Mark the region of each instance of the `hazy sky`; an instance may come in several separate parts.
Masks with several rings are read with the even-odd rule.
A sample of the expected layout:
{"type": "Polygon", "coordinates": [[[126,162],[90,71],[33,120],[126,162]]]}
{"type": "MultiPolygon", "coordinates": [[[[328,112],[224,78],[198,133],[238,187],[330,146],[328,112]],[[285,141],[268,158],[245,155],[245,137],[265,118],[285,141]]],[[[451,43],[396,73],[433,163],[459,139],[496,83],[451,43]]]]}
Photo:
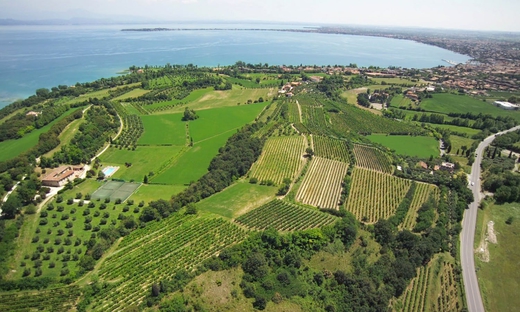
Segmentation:
{"type": "Polygon", "coordinates": [[[97,17],[117,15],[139,17],[163,21],[216,20],[227,20],[231,21],[252,20],[264,21],[343,24],[405,26],[432,28],[520,31],[520,23],[518,19],[520,0],[354,0],[238,0],[15,0],[0,0],[0,18],[34,19],[78,17],[97,17]]]}

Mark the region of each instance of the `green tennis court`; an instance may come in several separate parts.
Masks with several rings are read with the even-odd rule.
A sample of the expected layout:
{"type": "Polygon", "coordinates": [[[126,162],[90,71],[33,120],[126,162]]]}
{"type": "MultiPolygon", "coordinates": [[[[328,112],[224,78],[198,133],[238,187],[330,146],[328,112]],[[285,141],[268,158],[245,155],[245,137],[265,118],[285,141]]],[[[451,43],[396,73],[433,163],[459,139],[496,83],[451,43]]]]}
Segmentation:
{"type": "Polygon", "coordinates": [[[108,181],[94,192],[91,197],[93,200],[110,198],[111,201],[114,201],[121,198],[121,201],[124,201],[133,194],[133,193],[140,185],[140,183],[132,183],[116,181],[108,181]]]}

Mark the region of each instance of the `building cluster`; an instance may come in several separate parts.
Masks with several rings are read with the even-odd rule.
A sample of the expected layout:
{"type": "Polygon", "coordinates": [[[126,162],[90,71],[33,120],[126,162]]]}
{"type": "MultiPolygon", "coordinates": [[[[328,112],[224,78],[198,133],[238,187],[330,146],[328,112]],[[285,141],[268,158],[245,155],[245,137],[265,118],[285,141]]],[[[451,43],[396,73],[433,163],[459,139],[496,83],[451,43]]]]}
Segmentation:
{"type": "Polygon", "coordinates": [[[84,171],[85,170],[83,166],[68,166],[64,165],[54,169],[49,173],[45,175],[42,179],[42,185],[52,187],[58,187],[62,186],[75,179],[81,177],[84,171]]]}

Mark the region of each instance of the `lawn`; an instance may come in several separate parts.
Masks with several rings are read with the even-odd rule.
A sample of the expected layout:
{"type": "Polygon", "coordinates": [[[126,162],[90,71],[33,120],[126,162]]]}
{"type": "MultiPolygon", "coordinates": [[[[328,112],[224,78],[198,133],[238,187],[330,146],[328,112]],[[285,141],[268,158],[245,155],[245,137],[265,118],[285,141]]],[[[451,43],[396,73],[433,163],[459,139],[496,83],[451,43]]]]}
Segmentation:
{"type": "Polygon", "coordinates": [[[393,150],[398,154],[416,156],[423,158],[428,158],[432,156],[436,157],[440,154],[438,141],[434,137],[416,136],[388,135],[369,135],[368,139],[376,143],[378,143],[393,150]]]}
{"type": "Polygon", "coordinates": [[[516,203],[511,204],[497,205],[490,205],[484,210],[478,210],[477,230],[475,238],[475,244],[477,247],[484,238],[483,234],[487,233],[487,225],[489,221],[494,221],[494,230],[497,236],[497,244],[488,243],[489,257],[489,262],[482,262],[479,257],[476,257],[475,262],[479,284],[486,311],[517,311],[520,306],[520,298],[516,290],[520,289],[520,270],[518,270],[518,262],[520,258],[520,204],[516,203]],[[513,222],[510,226],[504,222],[511,216],[514,218],[513,222]]]}
{"type": "Polygon", "coordinates": [[[139,89],[141,88],[136,88],[113,99],[115,101],[122,101],[131,98],[136,98],[150,92],[149,90],[139,89]]]}
{"type": "Polygon", "coordinates": [[[126,102],[121,103],[121,104],[129,115],[133,115],[131,114],[137,115],[141,115],[141,112],[135,107],[130,103],[126,102]]]}
{"type": "Polygon", "coordinates": [[[67,127],[66,127],[58,137],[60,141],[60,143],[57,147],[43,155],[43,156],[48,157],[52,157],[53,154],[58,151],[61,150],[61,147],[69,143],[79,129],[79,125],[84,122],[83,118],[72,121],[67,127]]]}
{"type": "Polygon", "coordinates": [[[15,157],[35,146],[38,142],[40,134],[47,132],[55,123],[69,115],[79,108],[71,108],[61,116],[42,128],[36,129],[19,139],[0,142],[0,161],[4,161],[15,157]]]}
{"type": "Polygon", "coordinates": [[[131,151],[123,149],[121,150],[112,147],[107,150],[100,158],[103,165],[119,166],[120,168],[114,173],[113,177],[127,181],[135,181],[139,182],[143,181],[144,175],[149,175],[150,172],[158,173],[162,166],[169,162],[169,160],[177,156],[184,147],[174,146],[138,146],[135,151],[131,151]],[[126,167],[124,163],[131,163],[131,167],[126,167]]]}
{"type": "Polygon", "coordinates": [[[202,211],[206,211],[223,216],[227,218],[234,218],[262,205],[274,198],[278,188],[242,182],[238,182],[220,192],[213,195],[197,204],[197,208],[202,211]]]}
{"type": "Polygon", "coordinates": [[[253,121],[268,103],[267,101],[262,103],[227,107],[223,107],[214,109],[197,111],[200,118],[189,122],[190,135],[193,139],[196,142],[242,127],[243,125],[253,121]]]}
{"type": "Polygon", "coordinates": [[[150,105],[147,105],[143,106],[146,110],[160,108],[166,106],[172,105],[176,105],[180,103],[190,103],[197,100],[201,98],[207,94],[213,91],[213,87],[208,87],[208,88],[193,90],[189,95],[182,99],[175,99],[168,101],[155,103],[150,105]]]}
{"type": "Polygon", "coordinates": [[[233,133],[225,133],[218,136],[196,143],[177,159],[173,163],[171,166],[150,180],[151,183],[184,185],[197,180],[207,172],[210,162],[217,154],[220,147],[224,146],[227,140],[233,133]]]}
{"type": "Polygon", "coordinates": [[[143,202],[148,203],[151,201],[161,199],[170,200],[171,196],[179,193],[187,187],[183,185],[170,185],[148,184],[142,184],[132,195],[129,199],[134,200],[135,203],[143,202]]]}
{"type": "Polygon", "coordinates": [[[483,114],[490,114],[493,116],[510,116],[514,118],[518,121],[520,121],[520,112],[514,111],[507,111],[499,108],[489,103],[464,95],[458,95],[447,93],[435,93],[432,98],[425,99],[421,102],[420,107],[425,110],[446,114],[451,113],[466,113],[470,112],[476,114],[482,113],[483,114]]]}
{"type": "Polygon", "coordinates": [[[396,108],[398,108],[402,106],[408,107],[411,106],[415,107],[415,106],[412,101],[412,100],[407,97],[405,97],[402,95],[395,95],[397,96],[393,96],[391,101],[390,102],[390,106],[396,108]]]}
{"type": "Polygon", "coordinates": [[[482,130],[465,127],[451,125],[443,124],[437,124],[425,123],[427,124],[434,128],[436,128],[449,129],[452,133],[455,132],[467,134],[468,136],[472,136],[481,132],[481,131],[482,130]]]}
{"type": "Polygon", "coordinates": [[[141,145],[171,145],[184,146],[186,143],[186,135],[185,122],[181,121],[182,113],[177,114],[161,115],[149,115],[141,116],[144,127],[144,131],[138,142],[141,145]]]}
{"type": "MultiPolygon", "coordinates": [[[[184,105],[179,105],[167,111],[159,112],[159,114],[164,113],[183,112],[186,106],[197,111],[228,106],[237,106],[238,103],[242,104],[246,104],[248,100],[254,101],[262,97],[264,100],[275,95],[276,91],[275,89],[256,89],[234,88],[232,90],[218,91],[208,91],[206,88],[203,95],[192,101],[188,101],[188,104],[184,105]]],[[[187,102],[186,98],[182,100],[183,104],[187,102]]],[[[148,109],[148,106],[144,107],[148,109]]]]}
{"type": "Polygon", "coordinates": [[[369,77],[370,79],[371,80],[378,84],[382,84],[383,81],[387,83],[389,86],[392,85],[401,85],[403,84],[413,86],[417,84],[423,84],[426,82],[422,80],[418,82],[414,82],[409,79],[399,77],[393,78],[377,78],[369,77]]]}
{"type": "Polygon", "coordinates": [[[451,153],[449,154],[457,155],[461,155],[461,157],[463,152],[462,150],[462,146],[465,146],[467,150],[468,149],[471,148],[472,144],[476,141],[468,138],[452,135],[451,134],[450,138],[452,145],[451,153]],[[458,154],[456,153],[459,152],[458,154]]]}

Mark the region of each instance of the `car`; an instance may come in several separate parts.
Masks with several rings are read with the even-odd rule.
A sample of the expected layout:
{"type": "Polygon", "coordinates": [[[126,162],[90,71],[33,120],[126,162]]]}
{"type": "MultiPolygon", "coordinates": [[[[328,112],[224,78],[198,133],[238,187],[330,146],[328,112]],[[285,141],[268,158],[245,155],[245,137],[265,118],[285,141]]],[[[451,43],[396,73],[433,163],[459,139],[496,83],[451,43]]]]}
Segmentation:
{"type": "Polygon", "coordinates": [[[471,186],[474,186],[474,182],[471,182],[471,186]]]}

